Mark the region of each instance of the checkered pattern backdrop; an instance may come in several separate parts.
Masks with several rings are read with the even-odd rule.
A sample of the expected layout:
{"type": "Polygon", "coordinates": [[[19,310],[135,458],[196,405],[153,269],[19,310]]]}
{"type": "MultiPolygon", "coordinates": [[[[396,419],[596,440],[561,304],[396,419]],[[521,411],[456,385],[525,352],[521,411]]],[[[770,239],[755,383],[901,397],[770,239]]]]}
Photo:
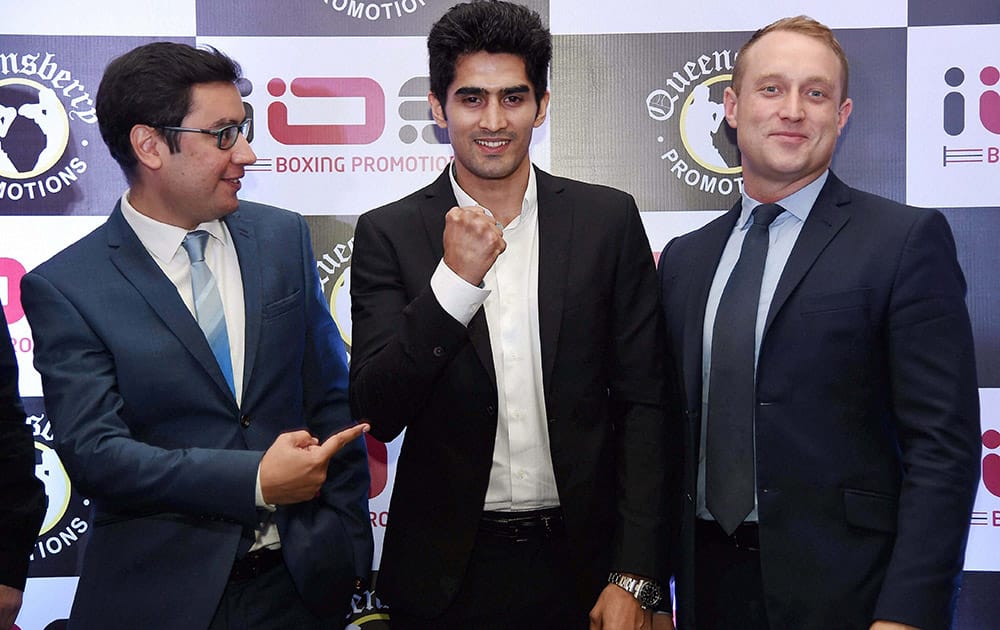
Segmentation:
{"type": "MultiPolygon", "coordinates": [[[[92,0],[88,4],[55,0],[0,0],[0,291],[21,368],[21,388],[35,433],[39,477],[45,478],[50,507],[35,550],[20,626],[26,630],[60,627],[69,610],[80,554],[88,539],[87,499],[75,492],[53,450],[38,376],[31,368],[33,340],[20,306],[19,283],[21,275],[101,223],[126,185],[99,138],[92,100],[108,60],[144,42],[165,39],[218,46],[244,67],[243,96],[255,118],[257,163],[248,169],[242,195],[309,214],[320,274],[336,321],[350,347],[350,271],[355,216],[424,185],[447,165],[451,152],[446,138],[433,126],[427,104],[426,33],[452,0],[288,0],[279,3],[226,0],[92,0]],[[21,104],[45,102],[46,116],[19,114],[21,104]]],[[[532,160],[555,173],[624,188],[638,199],[653,253],[671,237],[704,224],[736,200],[742,182],[733,136],[712,121],[739,45],[758,27],[784,15],[806,13],[832,26],[848,52],[855,109],[835,157],[834,169],[848,184],[915,205],[942,208],[952,225],[969,285],[969,304],[976,336],[983,415],[983,480],[975,506],[957,627],[988,628],[1000,611],[993,595],[1000,586],[1000,277],[995,273],[1000,225],[1000,5],[996,0],[840,0],[664,3],[657,0],[529,0],[548,21],[555,36],[550,119],[534,136],[532,160]]],[[[372,525],[381,544],[399,441],[385,445],[370,440],[372,525]]],[[[354,602],[353,627],[378,628],[387,617],[376,596],[370,593],[354,602]]]]}

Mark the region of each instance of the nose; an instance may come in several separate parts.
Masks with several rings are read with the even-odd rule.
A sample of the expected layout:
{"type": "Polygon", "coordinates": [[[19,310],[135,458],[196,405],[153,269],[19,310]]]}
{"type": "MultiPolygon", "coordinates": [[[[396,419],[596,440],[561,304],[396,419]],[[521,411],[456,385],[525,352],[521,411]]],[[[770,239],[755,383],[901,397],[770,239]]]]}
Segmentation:
{"type": "Polygon", "coordinates": [[[781,117],[790,120],[800,120],[804,117],[803,100],[800,94],[793,91],[788,93],[787,97],[783,100],[780,112],[781,117]]]}
{"type": "Polygon", "coordinates": [[[481,128],[491,131],[496,131],[506,127],[506,114],[499,100],[493,99],[488,100],[483,109],[480,124],[481,128]]]}
{"type": "Polygon", "coordinates": [[[253,164],[257,159],[255,154],[249,143],[243,135],[239,134],[236,143],[231,150],[231,159],[233,163],[243,165],[253,164]]]}

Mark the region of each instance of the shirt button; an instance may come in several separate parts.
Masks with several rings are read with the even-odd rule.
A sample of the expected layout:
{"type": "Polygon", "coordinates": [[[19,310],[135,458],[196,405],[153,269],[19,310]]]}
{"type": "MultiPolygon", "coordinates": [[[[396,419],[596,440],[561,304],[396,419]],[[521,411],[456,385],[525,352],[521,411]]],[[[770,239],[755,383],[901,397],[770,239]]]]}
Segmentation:
{"type": "Polygon", "coordinates": [[[249,427],[251,423],[251,419],[249,415],[243,414],[240,419],[240,424],[243,428],[247,428],[249,427]]]}

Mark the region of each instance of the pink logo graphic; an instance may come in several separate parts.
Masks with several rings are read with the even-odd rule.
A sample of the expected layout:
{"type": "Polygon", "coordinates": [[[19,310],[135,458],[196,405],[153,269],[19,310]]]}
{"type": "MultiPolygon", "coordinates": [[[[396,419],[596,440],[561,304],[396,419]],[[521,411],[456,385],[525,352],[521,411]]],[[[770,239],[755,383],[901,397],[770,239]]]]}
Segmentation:
{"type": "MultiPolygon", "coordinates": [[[[1000,455],[993,453],[989,453],[983,458],[982,467],[982,480],[988,491],[995,496],[1000,497],[1000,455]]],[[[1000,432],[991,428],[982,434],[982,444],[988,449],[995,449],[1000,448],[1000,432]]]]}
{"type": "Polygon", "coordinates": [[[369,500],[378,496],[385,490],[388,481],[387,470],[387,463],[388,457],[387,448],[384,443],[380,442],[369,434],[365,434],[365,439],[368,452],[368,461],[371,480],[370,479],[369,500]]]}
{"type": "MultiPolygon", "coordinates": [[[[1000,135],[1000,93],[995,89],[1000,80],[1000,70],[994,66],[984,66],[979,73],[980,82],[987,88],[979,96],[979,119],[984,128],[994,134],[1000,135]]],[[[964,132],[966,127],[965,109],[966,105],[966,100],[964,95],[957,89],[946,94],[943,101],[943,126],[946,133],[952,136],[957,136],[964,132]]],[[[965,73],[961,68],[951,67],[945,73],[944,78],[947,85],[953,88],[960,88],[965,83],[965,73]]]]}
{"type": "Polygon", "coordinates": [[[12,324],[20,320],[24,315],[23,309],[21,305],[21,299],[20,282],[26,271],[23,265],[15,259],[0,257],[0,298],[8,324],[12,324]]]}
{"type": "MultiPolygon", "coordinates": [[[[368,77],[335,77],[303,78],[292,79],[290,88],[292,96],[300,98],[327,98],[364,99],[364,123],[360,124],[294,124],[290,123],[288,105],[281,101],[272,102],[267,109],[268,128],[274,140],[287,145],[353,145],[370,144],[381,136],[385,127],[385,95],[380,85],[368,77]]],[[[274,97],[284,97],[287,87],[285,81],[279,78],[272,78],[267,85],[268,91],[274,97]]]]}

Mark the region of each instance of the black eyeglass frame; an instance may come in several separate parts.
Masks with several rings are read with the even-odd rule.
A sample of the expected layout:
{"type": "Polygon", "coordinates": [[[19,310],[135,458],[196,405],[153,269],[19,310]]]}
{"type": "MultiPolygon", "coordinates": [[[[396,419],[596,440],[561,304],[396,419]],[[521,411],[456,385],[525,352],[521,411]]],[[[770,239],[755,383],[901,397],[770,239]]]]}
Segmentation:
{"type": "Polygon", "coordinates": [[[233,148],[237,142],[240,134],[244,136],[249,143],[252,139],[253,123],[253,118],[248,117],[239,123],[227,125],[215,130],[195,128],[162,125],[155,127],[161,130],[167,131],[200,133],[215,136],[217,147],[221,150],[228,150],[233,148]],[[224,146],[223,138],[234,129],[237,131],[232,136],[232,140],[224,146]]]}

